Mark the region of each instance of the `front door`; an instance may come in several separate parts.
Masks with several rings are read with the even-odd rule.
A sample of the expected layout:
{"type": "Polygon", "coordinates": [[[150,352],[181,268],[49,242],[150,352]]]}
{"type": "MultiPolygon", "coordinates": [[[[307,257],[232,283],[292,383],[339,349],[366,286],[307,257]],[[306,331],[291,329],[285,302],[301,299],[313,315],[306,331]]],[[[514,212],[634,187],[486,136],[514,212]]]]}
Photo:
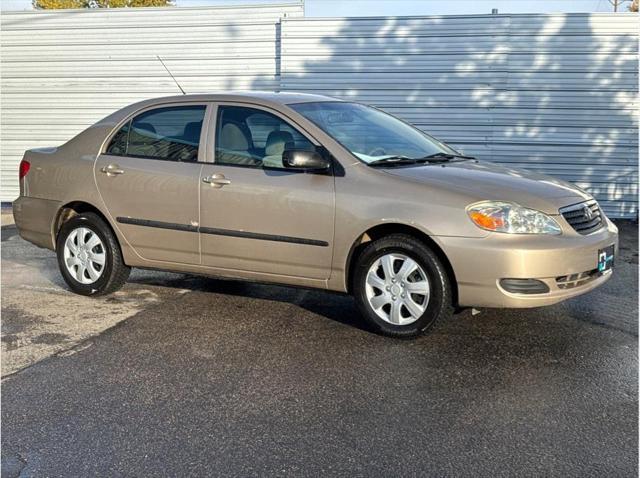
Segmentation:
{"type": "Polygon", "coordinates": [[[312,141],[278,113],[257,107],[222,104],[217,107],[214,123],[214,163],[203,165],[200,184],[201,198],[200,228],[202,264],[218,268],[325,280],[330,276],[334,229],[334,179],[331,173],[311,173],[284,168],[282,161],[283,149],[317,149],[312,141]]]}
{"type": "Polygon", "coordinates": [[[203,154],[200,145],[202,125],[207,105],[191,104],[156,107],[142,112],[122,126],[109,142],[105,152],[98,157],[95,166],[95,175],[99,192],[109,215],[131,246],[143,259],[175,263],[200,264],[198,232],[198,190],[202,165],[198,159],[203,154]]]}

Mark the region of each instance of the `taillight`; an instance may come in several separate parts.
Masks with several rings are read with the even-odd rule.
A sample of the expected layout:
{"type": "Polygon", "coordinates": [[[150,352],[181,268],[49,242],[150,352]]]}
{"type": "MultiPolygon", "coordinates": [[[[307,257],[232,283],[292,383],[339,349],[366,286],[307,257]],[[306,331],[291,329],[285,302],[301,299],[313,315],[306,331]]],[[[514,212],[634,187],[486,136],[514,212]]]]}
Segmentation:
{"type": "Polygon", "coordinates": [[[19,179],[21,179],[25,177],[29,171],[30,169],[30,163],[27,161],[23,159],[20,163],[19,168],[19,179]]]}

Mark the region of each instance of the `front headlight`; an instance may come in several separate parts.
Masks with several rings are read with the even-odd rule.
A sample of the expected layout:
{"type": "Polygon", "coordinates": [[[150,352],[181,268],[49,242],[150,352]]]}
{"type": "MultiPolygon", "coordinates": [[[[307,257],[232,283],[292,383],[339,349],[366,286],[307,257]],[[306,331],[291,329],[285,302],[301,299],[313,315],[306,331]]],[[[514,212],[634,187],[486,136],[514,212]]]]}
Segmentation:
{"type": "Polygon", "coordinates": [[[479,227],[490,231],[514,234],[561,234],[561,229],[558,223],[551,217],[541,212],[520,206],[513,203],[488,201],[474,204],[467,207],[467,212],[471,220],[479,227]]]}

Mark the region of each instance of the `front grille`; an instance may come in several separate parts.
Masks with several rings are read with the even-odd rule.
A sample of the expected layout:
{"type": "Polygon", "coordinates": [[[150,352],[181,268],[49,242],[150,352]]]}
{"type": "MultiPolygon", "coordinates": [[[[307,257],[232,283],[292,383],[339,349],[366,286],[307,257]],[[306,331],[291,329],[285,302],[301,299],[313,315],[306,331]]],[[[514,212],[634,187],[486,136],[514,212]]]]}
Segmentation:
{"type": "Polygon", "coordinates": [[[596,201],[594,200],[589,201],[577,204],[560,209],[560,212],[568,223],[579,233],[584,235],[592,233],[601,228],[604,224],[602,213],[596,201]]]}
{"type": "Polygon", "coordinates": [[[556,283],[559,289],[570,289],[584,285],[590,282],[595,279],[601,275],[597,269],[592,270],[574,274],[556,277],[556,283]]]}

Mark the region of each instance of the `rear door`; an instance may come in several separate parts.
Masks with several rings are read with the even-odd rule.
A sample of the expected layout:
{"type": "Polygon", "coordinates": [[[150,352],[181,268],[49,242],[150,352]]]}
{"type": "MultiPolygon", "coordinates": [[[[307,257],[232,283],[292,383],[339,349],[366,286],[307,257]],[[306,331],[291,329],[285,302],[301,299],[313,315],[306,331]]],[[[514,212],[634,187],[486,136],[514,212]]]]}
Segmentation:
{"type": "Polygon", "coordinates": [[[198,192],[204,147],[200,146],[203,121],[206,115],[207,104],[184,103],[158,106],[142,111],[125,123],[107,143],[104,153],[100,154],[95,164],[95,176],[99,192],[109,215],[129,243],[142,258],[157,261],[192,264],[200,264],[199,243],[197,230],[199,213],[198,192]]]}
{"type": "Polygon", "coordinates": [[[212,113],[208,137],[214,137],[206,142],[214,162],[203,165],[200,184],[201,198],[201,248],[203,265],[219,268],[326,280],[330,274],[333,245],[335,196],[332,172],[314,173],[288,169],[281,163],[284,149],[319,149],[317,143],[281,113],[261,107],[221,102],[212,113]]]}

